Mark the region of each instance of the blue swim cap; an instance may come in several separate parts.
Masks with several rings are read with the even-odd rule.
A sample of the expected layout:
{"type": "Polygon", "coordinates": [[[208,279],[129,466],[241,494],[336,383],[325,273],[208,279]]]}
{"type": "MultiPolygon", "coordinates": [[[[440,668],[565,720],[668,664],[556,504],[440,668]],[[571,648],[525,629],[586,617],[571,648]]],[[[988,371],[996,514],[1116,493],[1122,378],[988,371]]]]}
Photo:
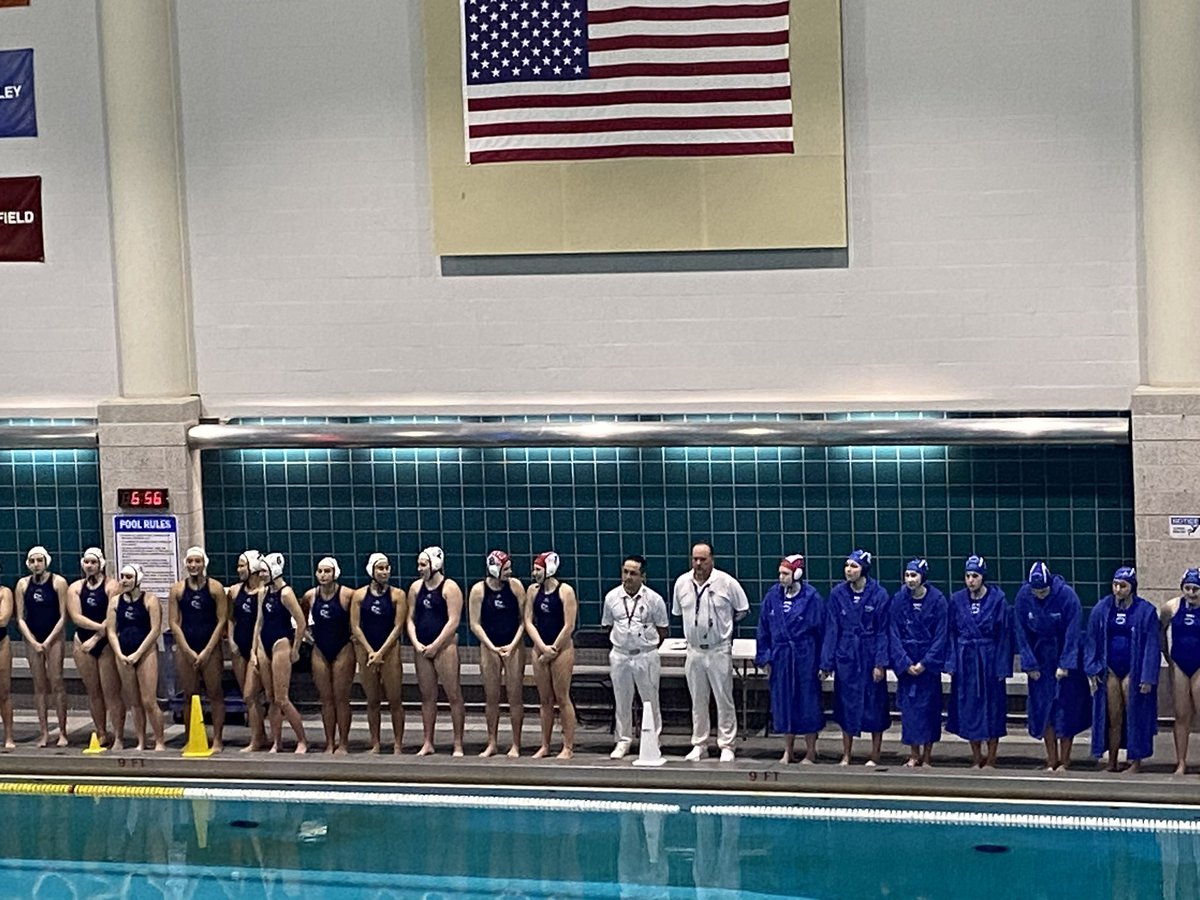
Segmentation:
{"type": "Polygon", "coordinates": [[[929,565],[926,559],[919,558],[913,558],[905,566],[905,572],[916,572],[921,578],[922,585],[928,580],[929,570],[929,565]]]}
{"type": "Polygon", "coordinates": [[[868,551],[861,549],[856,549],[846,556],[846,562],[853,562],[861,567],[863,576],[866,576],[870,571],[872,563],[872,556],[868,551]]]}
{"type": "Polygon", "coordinates": [[[1037,561],[1031,566],[1028,576],[1028,582],[1031,588],[1037,590],[1048,588],[1052,576],[1045,561],[1037,561]]]}
{"type": "Polygon", "coordinates": [[[988,571],[986,562],[982,556],[976,555],[972,555],[967,558],[965,565],[965,573],[976,573],[986,578],[987,572],[988,571]]]}
{"type": "Polygon", "coordinates": [[[1112,577],[1112,581],[1124,581],[1128,583],[1136,590],[1137,584],[1136,568],[1129,566],[1120,566],[1114,573],[1112,577]]]}
{"type": "Polygon", "coordinates": [[[1185,571],[1180,583],[1181,588],[1185,585],[1189,584],[1191,585],[1200,586],[1200,568],[1190,568],[1185,571]]]}

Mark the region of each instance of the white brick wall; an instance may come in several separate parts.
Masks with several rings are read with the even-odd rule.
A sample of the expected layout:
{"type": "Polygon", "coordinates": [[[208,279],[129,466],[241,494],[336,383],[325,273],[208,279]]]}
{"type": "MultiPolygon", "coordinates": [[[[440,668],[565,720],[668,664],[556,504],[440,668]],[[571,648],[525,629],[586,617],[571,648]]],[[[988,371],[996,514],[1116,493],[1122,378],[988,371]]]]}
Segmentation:
{"type": "MultiPolygon", "coordinates": [[[[1126,408],[1138,377],[1136,166],[1133,15],[1127,0],[994,3],[990,0],[843,1],[851,262],[849,270],[442,279],[431,249],[419,5],[415,0],[208,0],[179,4],[180,62],[199,384],[208,412],[222,415],[290,409],[410,411],[936,408],[1126,408]]],[[[46,36],[62,54],[57,81],[39,55],[39,109],[47,135],[15,169],[8,146],[0,147],[3,170],[68,168],[79,192],[47,209],[48,228],[60,229],[74,215],[71,260],[29,275],[24,267],[0,267],[0,311],[22,310],[31,296],[52,312],[54,332],[70,349],[56,392],[112,393],[111,293],[92,13],[61,36],[46,36]],[[103,333],[100,378],[77,363],[87,334],[103,333]],[[62,143],[49,144],[55,106],[71,105],[58,122],[62,143]]],[[[0,400],[50,389],[13,356],[32,353],[36,338],[24,327],[0,355],[0,400]]]]}
{"type": "Polygon", "coordinates": [[[94,415],[96,401],[117,391],[115,335],[107,176],[99,81],[99,62],[94,4],[34,3],[30,7],[0,10],[0,49],[34,48],[39,137],[0,140],[0,176],[41,175],[43,179],[43,225],[47,263],[0,263],[0,415],[94,415]]]}

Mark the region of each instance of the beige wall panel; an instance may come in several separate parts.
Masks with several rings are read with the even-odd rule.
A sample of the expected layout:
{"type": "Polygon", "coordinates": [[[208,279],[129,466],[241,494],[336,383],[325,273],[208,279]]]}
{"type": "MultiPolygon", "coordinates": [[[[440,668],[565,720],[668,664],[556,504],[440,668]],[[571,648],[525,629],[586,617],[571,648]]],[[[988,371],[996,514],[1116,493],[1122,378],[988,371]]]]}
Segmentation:
{"type": "Polygon", "coordinates": [[[562,200],[566,212],[563,252],[636,251],[678,244],[694,247],[706,246],[706,220],[703,193],[695,188],[701,183],[702,166],[694,160],[638,160],[599,161],[584,165],[562,165],[562,200]],[[671,211],[670,217],[654,213],[667,208],[671,211]],[[637,197],[635,210],[629,209],[633,197],[637,197]]]}
{"type": "Polygon", "coordinates": [[[565,163],[520,163],[467,166],[464,151],[458,3],[425,0],[427,100],[436,252],[442,255],[834,247],[847,246],[841,55],[840,0],[793,0],[791,7],[791,57],[795,155],[693,159],[639,159],[565,163]]]}

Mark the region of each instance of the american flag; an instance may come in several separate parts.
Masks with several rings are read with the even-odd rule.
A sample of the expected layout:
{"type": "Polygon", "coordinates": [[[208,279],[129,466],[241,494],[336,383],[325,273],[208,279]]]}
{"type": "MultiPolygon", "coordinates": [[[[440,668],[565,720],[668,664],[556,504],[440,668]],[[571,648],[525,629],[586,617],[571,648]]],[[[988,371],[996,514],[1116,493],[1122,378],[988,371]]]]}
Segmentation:
{"type": "Polygon", "coordinates": [[[626,157],[716,156],[793,153],[793,137],[789,63],[789,3],[785,0],[728,0],[712,4],[687,0],[462,0],[466,147],[468,163],[575,160],[626,157]]]}

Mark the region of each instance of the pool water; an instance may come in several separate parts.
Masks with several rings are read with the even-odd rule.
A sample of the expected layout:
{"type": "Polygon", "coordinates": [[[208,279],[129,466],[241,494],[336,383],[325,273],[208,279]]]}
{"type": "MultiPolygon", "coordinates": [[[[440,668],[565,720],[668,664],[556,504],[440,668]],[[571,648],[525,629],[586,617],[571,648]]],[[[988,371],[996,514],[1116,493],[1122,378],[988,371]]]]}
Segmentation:
{"type": "MultiPolygon", "coordinates": [[[[1200,833],[1165,833],[1131,823],[1126,831],[1087,830],[1079,827],[1020,827],[1022,815],[1070,814],[1073,808],[1005,805],[1008,825],[848,821],[835,810],[900,809],[896,801],[814,801],[835,812],[806,818],[730,815],[706,805],[730,801],[754,807],[814,803],[800,798],[656,794],[554,792],[581,801],[577,811],[527,808],[549,794],[531,792],[508,809],[436,805],[437,799],[379,805],[298,802],[141,799],[70,796],[0,796],[6,826],[0,833],[0,896],[50,897],[579,897],[677,897],[938,898],[1184,897],[1200,897],[1200,833]],[[597,799],[670,803],[681,807],[633,811],[595,809],[597,799]]],[[[914,811],[984,808],[929,801],[908,806],[914,811]]],[[[1161,812],[1193,826],[1192,812],[1161,812]]],[[[1152,815],[1141,810],[1112,812],[1125,817],[1152,815]]],[[[1095,808],[1073,810],[1094,817],[1095,808]]]]}

